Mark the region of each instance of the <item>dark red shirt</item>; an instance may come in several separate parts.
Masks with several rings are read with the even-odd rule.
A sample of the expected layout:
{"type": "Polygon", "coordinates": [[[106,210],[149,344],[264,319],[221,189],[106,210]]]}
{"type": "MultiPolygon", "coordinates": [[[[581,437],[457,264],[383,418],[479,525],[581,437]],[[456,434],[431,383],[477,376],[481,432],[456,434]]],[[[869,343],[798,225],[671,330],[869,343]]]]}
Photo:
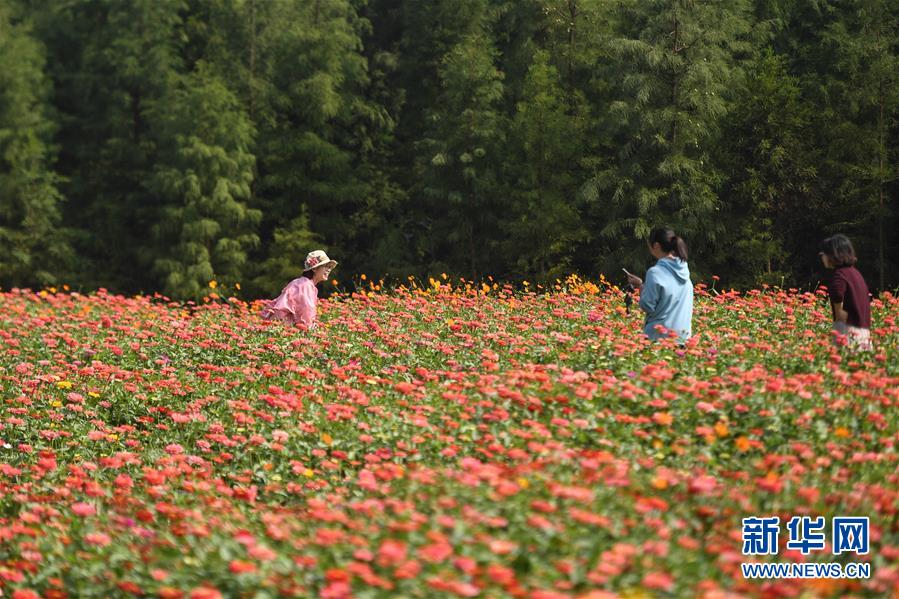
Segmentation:
{"type": "Polygon", "coordinates": [[[871,324],[869,290],[860,272],[853,266],[843,266],[835,268],[829,289],[829,293],[832,303],[843,303],[842,309],[848,313],[847,324],[851,326],[870,329],[871,324]]]}

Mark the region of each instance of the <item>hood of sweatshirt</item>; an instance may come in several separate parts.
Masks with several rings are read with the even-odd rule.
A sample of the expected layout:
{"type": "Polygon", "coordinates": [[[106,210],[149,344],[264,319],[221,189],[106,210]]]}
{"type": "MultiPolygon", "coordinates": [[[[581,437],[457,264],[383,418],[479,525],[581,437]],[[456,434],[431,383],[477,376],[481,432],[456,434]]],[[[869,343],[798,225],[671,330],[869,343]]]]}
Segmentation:
{"type": "Polygon", "coordinates": [[[679,281],[683,283],[686,283],[690,281],[690,274],[687,262],[676,258],[663,258],[657,261],[657,265],[666,270],[679,281]]]}

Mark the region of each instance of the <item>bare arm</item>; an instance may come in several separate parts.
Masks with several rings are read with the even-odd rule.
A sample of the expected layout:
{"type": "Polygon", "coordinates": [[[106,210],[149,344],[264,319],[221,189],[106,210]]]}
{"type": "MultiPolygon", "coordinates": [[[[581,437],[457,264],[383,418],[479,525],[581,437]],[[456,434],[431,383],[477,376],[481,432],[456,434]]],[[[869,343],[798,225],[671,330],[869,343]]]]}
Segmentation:
{"type": "Polygon", "coordinates": [[[839,322],[846,323],[848,320],[848,313],[843,308],[843,302],[832,303],[834,318],[835,322],[839,322]]]}

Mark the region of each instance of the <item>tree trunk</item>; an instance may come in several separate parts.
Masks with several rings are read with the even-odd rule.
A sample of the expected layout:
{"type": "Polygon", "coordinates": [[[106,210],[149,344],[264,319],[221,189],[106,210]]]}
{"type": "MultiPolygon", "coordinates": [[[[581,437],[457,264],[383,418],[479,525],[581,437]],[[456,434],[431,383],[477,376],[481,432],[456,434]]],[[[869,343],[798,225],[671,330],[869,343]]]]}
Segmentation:
{"type": "Polygon", "coordinates": [[[880,89],[878,126],[879,132],[879,141],[878,190],[879,199],[878,218],[878,252],[879,286],[880,290],[885,289],[885,245],[884,232],[885,210],[885,195],[884,182],[885,154],[886,150],[885,146],[884,105],[883,85],[881,81],[880,89]]]}
{"type": "MultiPolygon", "coordinates": [[[[671,128],[671,140],[669,154],[674,154],[677,150],[677,121],[678,115],[677,111],[678,107],[678,85],[679,81],[676,69],[672,74],[672,84],[671,101],[673,110],[673,114],[671,128]]],[[[673,54],[678,54],[680,50],[678,46],[679,40],[679,23],[676,5],[674,10],[673,35],[673,54]]],[[[676,196],[673,183],[671,180],[671,185],[669,199],[672,210],[676,205],[676,196]]]]}
{"type": "Polygon", "coordinates": [[[570,107],[573,109],[574,105],[574,86],[573,60],[576,26],[576,20],[579,15],[577,3],[577,0],[568,0],[569,15],[568,32],[568,45],[567,68],[568,84],[569,88],[568,93],[570,107]]]}
{"type": "Polygon", "coordinates": [[[133,140],[136,144],[140,142],[142,125],[141,127],[141,115],[142,111],[141,102],[141,95],[139,89],[132,89],[130,93],[130,104],[132,116],[132,128],[133,140]]]}
{"type": "MultiPolygon", "coordinates": [[[[256,125],[255,110],[255,78],[256,56],[257,37],[256,22],[256,0],[250,0],[250,38],[249,75],[248,114],[252,124],[256,125]]],[[[249,201],[250,205],[254,205],[256,197],[255,193],[258,177],[258,162],[254,161],[253,170],[253,177],[250,183],[250,196],[249,201]]]]}
{"type": "Polygon", "coordinates": [[[249,76],[249,117],[255,123],[254,112],[255,114],[255,74],[257,33],[256,30],[256,5],[255,0],[250,0],[250,21],[249,76]]]}
{"type": "Polygon", "coordinates": [[[466,218],[466,226],[467,232],[470,266],[470,270],[472,274],[472,279],[473,283],[477,284],[478,278],[477,264],[473,230],[474,228],[470,218],[466,218]]]}
{"type": "MultiPolygon", "coordinates": [[[[878,121],[878,215],[878,255],[879,289],[883,290],[885,286],[885,245],[884,232],[885,210],[885,173],[884,175],[886,149],[885,144],[885,120],[884,115],[885,105],[884,83],[882,77],[879,82],[878,93],[878,102],[879,106],[878,121]]],[[[877,47],[880,51],[880,31],[879,26],[876,33],[877,47]]]]}

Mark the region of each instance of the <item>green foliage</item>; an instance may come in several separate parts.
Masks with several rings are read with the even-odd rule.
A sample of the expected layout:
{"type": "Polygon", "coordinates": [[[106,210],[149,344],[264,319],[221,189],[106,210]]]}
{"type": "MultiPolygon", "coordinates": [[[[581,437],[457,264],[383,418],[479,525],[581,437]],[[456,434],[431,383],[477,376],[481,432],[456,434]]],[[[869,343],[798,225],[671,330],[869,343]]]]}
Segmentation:
{"type": "Polygon", "coordinates": [[[272,94],[267,99],[272,121],[261,123],[259,136],[260,174],[256,203],[265,213],[265,231],[296,219],[303,205],[308,206],[311,228],[341,255],[351,249],[356,232],[351,215],[364,206],[374,181],[381,178],[366,166],[381,131],[392,127],[391,118],[383,108],[365,97],[364,92],[369,84],[368,65],[362,53],[361,33],[367,26],[357,15],[352,3],[345,0],[324,0],[316,3],[301,2],[283,5],[289,25],[279,32],[272,53],[270,78],[272,94]]]}
{"type": "Polygon", "coordinates": [[[584,235],[575,203],[580,167],[578,160],[582,133],[575,118],[566,113],[566,104],[557,69],[549,64],[549,53],[538,50],[525,82],[522,101],[518,104],[512,127],[514,144],[519,153],[513,167],[518,176],[513,188],[513,211],[506,222],[509,235],[508,248],[515,258],[514,263],[522,277],[534,273],[542,280],[563,276],[570,271],[569,257],[571,249],[584,235]]]}
{"type": "Polygon", "coordinates": [[[53,169],[54,149],[51,143],[54,125],[49,115],[49,83],[44,73],[44,50],[26,25],[14,19],[10,6],[0,3],[0,99],[0,286],[40,286],[56,283],[72,257],[66,231],[61,225],[59,204],[62,200],[58,187],[60,179],[53,169]]]}
{"type": "Polygon", "coordinates": [[[833,126],[827,128],[828,170],[835,176],[834,191],[839,200],[832,211],[832,220],[857,237],[864,238],[860,250],[876,267],[878,286],[885,286],[887,271],[895,268],[895,261],[888,261],[886,230],[894,228],[896,221],[894,194],[899,173],[899,156],[895,143],[890,144],[889,137],[895,137],[899,116],[899,5],[889,0],[855,0],[832,7],[819,41],[822,52],[830,63],[823,75],[827,88],[824,110],[833,126]]]}
{"type": "Polygon", "coordinates": [[[274,296],[288,282],[300,275],[305,258],[311,247],[321,248],[320,238],[310,231],[307,211],[304,205],[301,210],[300,215],[294,219],[285,227],[276,229],[274,233],[274,240],[269,249],[269,256],[263,264],[260,273],[253,281],[253,286],[248,291],[266,296],[274,296]]]}
{"type": "Polygon", "coordinates": [[[696,280],[717,273],[727,287],[771,283],[811,287],[823,278],[813,252],[817,239],[840,230],[855,239],[862,271],[876,289],[899,283],[897,200],[899,193],[899,6],[892,0],[753,2],[742,0],[170,0],[31,2],[8,0],[0,5],[0,285],[45,285],[54,281],[126,292],[161,289],[181,300],[209,293],[208,280],[243,284],[248,295],[271,295],[300,267],[293,263],[320,243],[340,260],[343,281],[361,273],[394,277],[431,274],[549,280],[572,270],[620,281],[620,266],[636,269],[650,262],[643,241],[651,226],[670,223],[687,239],[696,280]]]}
{"type": "MultiPolygon", "coordinates": [[[[653,225],[666,222],[694,240],[713,240],[720,231],[718,190],[723,179],[713,160],[713,149],[721,134],[720,124],[730,105],[732,86],[741,79],[740,56],[749,49],[746,39],[751,29],[747,1],[717,0],[698,2],[680,0],[618,1],[618,15],[608,44],[618,75],[606,122],[614,137],[618,156],[605,168],[600,169],[585,189],[589,201],[612,215],[603,222],[602,234],[614,240],[646,238],[653,225]]],[[[629,249],[612,252],[616,256],[646,253],[640,245],[631,243],[629,249]]]]}
{"type": "Polygon", "coordinates": [[[750,68],[743,91],[744,96],[727,120],[727,138],[736,150],[727,155],[728,160],[722,161],[729,182],[722,194],[726,198],[725,217],[728,233],[716,247],[723,268],[734,269],[739,265],[746,275],[739,283],[750,287],[760,283],[782,284],[790,278],[788,257],[805,251],[803,246],[818,227],[826,206],[821,196],[818,166],[820,155],[809,142],[812,135],[812,109],[802,101],[798,81],[787,73],[786,59],[769,52],[761,55],[750,68]]]}
{"type": "Polygon", "coordinates": [[[420,145],[425,163],[421,165],[425,182],[422,192],[440,220],[435,227],[434,252],[440,254],[446,253],[455,263],[464,263],[475,278],[488,272],[494,247],[490,242],[496,239],[495,231],[500,218],[500,208],[496,203],[498,151],[502,142],[504,124],[498,106],[503,93],[502,74],[495,66],[496,53],[484,31],[476,30],[464,38],[446,54],[440,67],[441,91],[436,108],[430,115],[431,127],[420,145]]]}
{"type": "Polygon", "coordinates": [[[155,229],[160,244],[154,266],[161,277],[164,291],[176,297],[197,298],[210,292],[208,283],[213,280],[228,285],[239,283],[247,258],[247,251],[259,241],[254,229],[261,215],[258,210],[248,208],[245,201],[249,197],[254,157],[248,150],[253,134],[252,126],[234,95],[214,75],[207,72],[201,63],[199,70],[188,76],[152,107],[150,112],[161,156],[148,183],[148,190],[162,205],[161,219],[155,229]]]}
{"type": "Polygon", "coordinates": [[[59,136],[60,152],[59,171],[67,180],[61,191],[66,195],[65,220],[77,230],[75,248],[79,255],[78,282],[88,287],[101,286],[135,291],[158,288],[151,268],[156,256],[147,233],[159,219],[159,206],[144,188],[156,162],[156,149],[147,112],[152,104],[166,94],[183,66],[177,51],[182,36],[180,12],[186,5],[180,0],[136,0],[132,2],[92,2],[48,3],[35,13],[37,28],[49,49],[47,67],[55,85],[55,97],[61,125],[59,136]]]}

